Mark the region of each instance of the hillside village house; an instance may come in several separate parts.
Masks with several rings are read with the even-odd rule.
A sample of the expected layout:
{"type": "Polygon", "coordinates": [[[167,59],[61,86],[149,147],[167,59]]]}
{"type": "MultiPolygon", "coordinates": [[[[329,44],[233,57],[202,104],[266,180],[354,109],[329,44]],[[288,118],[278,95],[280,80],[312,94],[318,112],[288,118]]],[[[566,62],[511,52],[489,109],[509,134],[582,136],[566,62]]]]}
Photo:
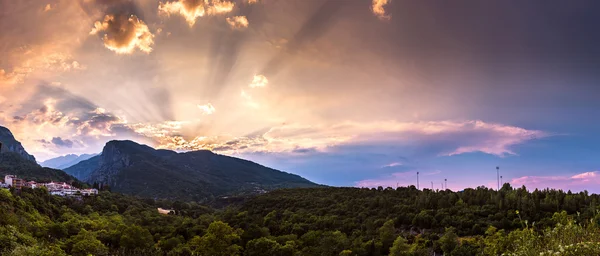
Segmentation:
{"type": "Polygon", "coordinates": [[[17,176],[15,175],[6,175],[4,181],[7,187],[11,187],[19,189],[23,187],[24,185],[24,180],[17,178],[17,176]]]}
{"type": "Polygon", "coordinates": [[[6,188],[10,188],[21,189],[22,187],[33,188],[46,187],[49,193],[53,195],[65,196],[86,195],[94,195],[98,194],[98,190],[93,188],[91,189],[79,189],[72,186],[64,182],[37,183],[38,182],[32,181],[26,182],[25,180],[17,178],[17,175],[6,175],[3,183],[0,183],[0,187],[6,188]]]}

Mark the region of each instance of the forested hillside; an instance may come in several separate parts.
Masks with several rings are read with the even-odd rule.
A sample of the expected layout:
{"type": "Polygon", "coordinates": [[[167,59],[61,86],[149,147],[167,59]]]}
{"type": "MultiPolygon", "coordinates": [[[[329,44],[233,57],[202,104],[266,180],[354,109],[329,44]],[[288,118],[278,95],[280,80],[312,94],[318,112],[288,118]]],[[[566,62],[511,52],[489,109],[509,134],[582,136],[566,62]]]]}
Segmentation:
{"type": "Polygon", "coordinates": [[[17,153],[13,152],[0,153],[0,179],[4,179],[4,175],[12,174],[24,179],[40,182],[60,181],[69,182],[78,182],[75,178],[60,170],[50,168],[42,167],[35,162],[26,159],[17,153]]]}
{"type": "Polygon", "coordinates": [[[193,203],[161,201],[134,198],[116,193],[102,192],[99,196],[74,199],[51,196],[43,189],[15,191],[0,190],[0,255],[5,255],[255,255],[438,255],[541,255],[600,255],[600,231],[596,215],[599,196],[550,190],[529,192],[506,185],[499,193],[485,188],[469,189],[462,192],[418,190],[414,188],[384,189],[332,188],[286,189],[261,195],[243,204],[219,210],[193,203]],[[157,207],[176,209],[173,215],[158,215],[157,207]]]}

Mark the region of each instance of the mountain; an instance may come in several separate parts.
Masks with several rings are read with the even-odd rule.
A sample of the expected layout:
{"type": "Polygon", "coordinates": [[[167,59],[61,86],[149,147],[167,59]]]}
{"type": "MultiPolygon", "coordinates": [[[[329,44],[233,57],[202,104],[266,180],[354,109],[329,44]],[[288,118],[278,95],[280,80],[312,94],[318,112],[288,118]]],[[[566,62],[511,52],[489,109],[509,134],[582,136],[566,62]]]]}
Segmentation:
{"type": "Polygon", "coordinates": [[[70,182],[77,181],[75,178],[60,170],[49,168],[45,168],[38,165],[33,156],[27,153],[20,142],[16,140],[10,130],[4,127],[0,126],[0,143],[2,143],[2,148],[0,151],[0,178],[3,179],[5,175],[10,174],[16,175],[20,178],[42,182],[49,181],[61,181],[70,182]]]}
{"type": "Polygon", "coordinates": [[[97,155],[91,158],[80,162],[70,167],[64,169],[64,171],[80,180],[86,180],[90,177],[92,172],[97,169],[98,165],[99,167],[99,162],[101,158],[100,155],[97,155]]]}
{"type": "Polygon", "coordinates": [[[0,154],[0,179],[3,179],[5,175],[11,174],[12,175],[17,175],[18,178],[22,178],[28,180],[33,180],[39,182],[59,181],[64,182],[76,182],[77,180],[63,171],[55,169],[43,167],[32,161],[26,159],[18,153],[12,152],[4,152],[0,154]]]}
{"type": "Polygon", "coordinates": [[[16,140],[11,131],[7,128],[0,126],[0,142],[1,144],[0,153],[9,152],[13,152],[18,154],[25,159],[31,161],[35,163],[36,161],[34,156],[28,154],[20,142],[16,140]]]}
{"type": "Polygon", "coordinates": [[[45,161],[40,163],[41,166],[46,167],[58,169],[65,169],[74,165],[80,162],[91,158],[97,155],[95,154],[81,154],[83,155],[68,154],[68,155],[56,157],[45,161]]]}
{"type": "Polygon", "coordinates": [[[131,141],[110,141],[105,146],[101,155],[96,156],[65,169],[67,173],[89,183],[95,183],[108,184],[113,191],[153,198],[168,198],[182,200],[201,200],[216,196],[254,194],[280,188],[305,187],[315,187],[320,186],[297,175],[291,174],[266,167],[253,162],[237,158],[220,155],[205,150],[180,153],[168,150],[157,150],[145,145],[141,145],[131,141]]]}

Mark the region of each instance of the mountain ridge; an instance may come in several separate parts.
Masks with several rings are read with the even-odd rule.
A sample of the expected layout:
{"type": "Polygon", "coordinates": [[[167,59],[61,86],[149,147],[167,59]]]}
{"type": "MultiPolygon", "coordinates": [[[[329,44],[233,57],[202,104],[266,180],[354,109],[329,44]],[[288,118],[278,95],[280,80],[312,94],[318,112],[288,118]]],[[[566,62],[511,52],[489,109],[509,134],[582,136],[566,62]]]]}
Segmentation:
{"type": "Polygon", "coordinates": [[[315,187],[320,186],[299,176],[269,168],[247,160],[216,154],[207,150],[203,150],[180,153],[168,150],[157,150],[151,147],[127,140],[121,141],[114,140],[107,143],[100,155],[96,156],[65,169],[67,173],[89,183],[99,183],[109,185],[113,191],[155,198],[171,198],[191,200],[201,200],[217,196],[248,194],[255,194],[279,188],[308,187],[315,187]]]}
{"type": "Polygon", "coordinates": [[[83,154],[79,155],[73,154],[69,154],[57,157],[38,163],[42,166],[57,169],[65,169],[74,165],[80,162],[96,156],[98,154],[83,154]]]}
{"type": "Polygon", "coordinates": [[[9,152],[14,152],[18,154],[27,160],[37,163],[34,156],[28,153],[24,148],[20,142],[16,140],[16,139],[10,130],[6,127],[0,126],[0,145],[1,143],[0,153],[9,152]]]}
{"type": "Polygon", "coordinates": [[[0,126],[0,141],[3,145],[0,151],[0,178],[4,178],[4,175],[10,174],[28,180],[33,180],[39,182],[55,181],[74,182],[78,182],[75,178],[60,170],[42,167],[35,161],[35,157],[29,154],[22,145],[13,135],[11,131],[6,127],[0,126]]]}

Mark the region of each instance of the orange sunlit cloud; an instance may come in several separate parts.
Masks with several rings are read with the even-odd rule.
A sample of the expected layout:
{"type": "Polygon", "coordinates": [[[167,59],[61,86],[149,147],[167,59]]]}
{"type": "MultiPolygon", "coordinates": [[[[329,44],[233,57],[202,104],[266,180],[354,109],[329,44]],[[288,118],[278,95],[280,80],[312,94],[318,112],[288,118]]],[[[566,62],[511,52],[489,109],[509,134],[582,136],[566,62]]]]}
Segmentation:
{"type": "Polygon", "coordinates": [[[390,19],[390,18],[389,14],[386,14],[386,12],[384,8],[384,6],[388,4],[391,0],[372,0],[372,10],[373,12],[378,18],[383,20],[390,19]]]}
{"type": "Polygon", "coordinates": [[[134,15],[106,15],[103,21],[99,21],[95,22],[94,27],[90,32],[90,35],[93,35],[103,33],[102,39],[106,48],[120,54],[129,54],[134,52],[136,48],[145,53],[150,53],[152,49],[154,35],[150,31],[148,27],[144,22],[134,15]]]}
{"type": "Polygon", "coordinates": [[[244,16],[233,16],[235,17],[230,17],[226,18],[227,23],[229,24],[232,29],[240,29],[247,28],[249,24],[249,23],[246,17],[244,16]]]}
{"type": "Polygon", "coordinates": [[[234,3],[229,1],[223,0],[207,0],[203,1],[193,0],[179,0],[179,1],[160,3],[158,9],[160,13],[167,15],[178,14],[184,17],[189,26],[192,27],[195,23],[197,18],[202,17],[206,15],[214,15],[228,13],[232,11],[235,5],[234,3]]]}
{"type": "MultiPolygon", "coordinates": [[[[455,146],[447,151],[438,152],[442,155],[453,155],[474,152],[481,152],[499,156],[515,154],[510,147],[535,138],[543,138],[551,135],[541,131],[529,130],[511,126],[475,121],[455,122],[451,121],[429,122],[384,122],[361,123],[349,122],[340,123],[329,125],[308,125],[292,124],[275,126],[257,137],[201,136],[188,140],[178,134],[182,126],[172,130],[165,126],[161,129],[152,128],[152,134],[161,134],[156,137],[159,147],[180,150],[188,150],[209,149],[229,153],[252,152],[291,152],[298,149],[313,149],[319,151],[326,151],[341,145],[371,141],[404,143],[415,140],[435,142],[453,140],[455,146]],[[486,139],[470,138],[473,134],[479,134],[486,139]]],[[[392,167],[400,165],[398,162],[387,165],[392,167]]]]}
{"type": "Polygon", "coordinates": [[[210,103],[206,103],[208,104],[201,105],[197,105],[197,107],[201,110],[203,114],[208,115],[209,115],[213,114],[216,110],[214,106],[210,103]]]}
{"type": "Polygon", "coordinates": [[[254,88],[261,87],[265,87],[269,82],[267,78],[263,75],[254,75],[252,82],[249,85],[249,87],[254,88]]]}

